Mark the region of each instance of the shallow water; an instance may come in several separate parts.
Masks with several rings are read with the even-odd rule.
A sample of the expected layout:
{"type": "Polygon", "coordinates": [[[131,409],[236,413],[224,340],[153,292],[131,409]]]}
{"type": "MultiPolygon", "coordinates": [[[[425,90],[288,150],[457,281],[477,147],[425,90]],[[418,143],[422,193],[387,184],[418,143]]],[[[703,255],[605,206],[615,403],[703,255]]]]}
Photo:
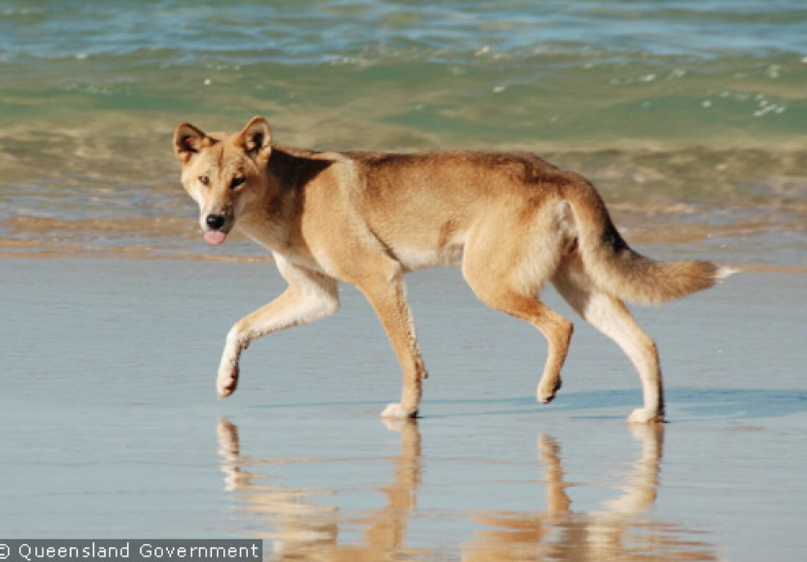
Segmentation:
{"type": "MultiPolygon", "coordinates": [[[[430,377],[426,384],[421,420],[387,428],[376,416],[399,392],[399,368],[369,306],[353,288],[342,289],[343,308],[335,318],[256,341],[243,356],[241,388],[227,401],[214,398],[215,369],[228,325],[280,292],[284,284],[270,264],[207,263],[196,260],[0,259],[4,383],[0,398],[0,529],[5,537],[121,538],[130,537],[262,537],[270,560],[591,560],[799,560],[804,551],[807,398],[803,376],[807,292],[798,275],[750,272],[731,277],[717,288],[663,308],[636,310],[638,319],[659,344],[667,382],[668,424],[659,428],[631,428],[624,419],[640,400],[637,376],[617,348],[579,321],[557,401],[544,407],[533,400],[546,345],[534,329],[478,304],[456,270],[431,270],[409,276],[409,292],[430,377]]],[[[549,290],[546,302],[571,318],[571,314],[549,290]]]]}
{"type": "MultiPolygon", "coordinates": [[[[539,152],[555,163],[582,171],[598,185],[633,243],[698,243],[717,258],[752,265],[803,268],[807,239],[807,104],[804,97],[807,73],[807,11],[800,0],[622,2],[618,0],[525,2],[335,0],[258,2],[242,0],[201,4],[188,0],[134,2],[9,0],[0,3],[0,253],[19,255],[80,255],[199,256],[208,252],[198,241],[192,205],[180,189],[170,138],[176,123],[185,119],[207,130],[240,128],[254,113],[268,116],[279,144],[327,149],[437,150],[446,148],[523,149],[539,152]]],[[[227,250],[243,258],[262,254],[248,245],[227,250]]]]}

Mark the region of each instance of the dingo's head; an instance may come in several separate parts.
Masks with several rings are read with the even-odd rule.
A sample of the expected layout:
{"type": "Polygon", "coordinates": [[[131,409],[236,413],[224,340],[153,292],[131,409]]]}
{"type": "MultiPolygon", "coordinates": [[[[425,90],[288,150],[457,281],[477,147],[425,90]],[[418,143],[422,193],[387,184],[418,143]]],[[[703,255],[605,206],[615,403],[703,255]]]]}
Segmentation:
{"type": "Polygon", "coordinates": [[[263,117],[254,117],[239,134],[207,134],[187,123],[181,123],[175,131],[174,142],[175,154],[182,164],[182,182],[186,190],[200,207],[200,223],[206,242],[217,245],[223,243],[238,218],[251,202],[265,196],[265,190],[270,189],[267,165],[272,151],[270,126],[263,117]]]}

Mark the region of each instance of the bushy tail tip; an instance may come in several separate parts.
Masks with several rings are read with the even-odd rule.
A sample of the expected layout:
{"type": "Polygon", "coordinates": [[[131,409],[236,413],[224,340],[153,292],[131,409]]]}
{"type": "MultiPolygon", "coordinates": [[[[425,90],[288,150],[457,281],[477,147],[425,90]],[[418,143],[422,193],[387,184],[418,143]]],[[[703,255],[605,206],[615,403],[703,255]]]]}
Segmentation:
{"type": "Polygon", "coordinates": [[[740,272],[742,270],[736,267],[728,266],[719,266],[715,274],[715,278],[717,282],[721,282],[730,276],[740,272]]]}

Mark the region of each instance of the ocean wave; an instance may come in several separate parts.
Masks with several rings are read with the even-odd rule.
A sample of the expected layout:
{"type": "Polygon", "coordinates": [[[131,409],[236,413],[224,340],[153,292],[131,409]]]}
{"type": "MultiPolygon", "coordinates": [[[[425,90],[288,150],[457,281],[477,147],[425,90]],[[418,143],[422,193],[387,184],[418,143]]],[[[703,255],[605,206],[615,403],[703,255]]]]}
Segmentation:
{"type": "Polygon", "coordinates": [[[172,224],[194,213],[178,184],[178,168],[171,149],[173,127],[188,120],[207,130],[234,130],[258,113],[269,118],[279,144],[319,149],[413,151],[448,149],[528,150],[587,175],[598,185],[620,220],[634,235],[665,220],[680,241],[692,239],[710,230],[742,237],[742,232],[800,233],[806,214],[807,110],[803,78],[807,63],[807,11],[799,0],[743,0],[724,5],[672,1],[623,3],[614,0],[533,2],[320,0],[313,2],[235,0],[202,4],[188,0],[124,3],[95,0],[21,0],[0,8],[0,234],[5,245],[68,244],[89,248],[162,247],[157,232],[185,240],[172,224]]]}

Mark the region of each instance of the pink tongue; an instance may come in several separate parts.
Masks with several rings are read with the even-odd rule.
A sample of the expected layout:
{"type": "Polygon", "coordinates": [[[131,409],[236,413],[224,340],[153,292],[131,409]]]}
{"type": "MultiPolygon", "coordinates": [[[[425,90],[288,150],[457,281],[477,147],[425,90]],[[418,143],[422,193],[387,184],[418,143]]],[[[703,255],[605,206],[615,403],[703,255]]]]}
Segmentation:
{"type": "Polygon", "coordinates": [[[219,231],[209,231],[204,234],[204,238],[206,242],[212,245],[219,245],[223,243],[226,239],[227,233],[219,231]]]}

